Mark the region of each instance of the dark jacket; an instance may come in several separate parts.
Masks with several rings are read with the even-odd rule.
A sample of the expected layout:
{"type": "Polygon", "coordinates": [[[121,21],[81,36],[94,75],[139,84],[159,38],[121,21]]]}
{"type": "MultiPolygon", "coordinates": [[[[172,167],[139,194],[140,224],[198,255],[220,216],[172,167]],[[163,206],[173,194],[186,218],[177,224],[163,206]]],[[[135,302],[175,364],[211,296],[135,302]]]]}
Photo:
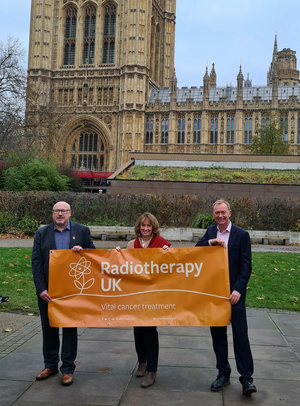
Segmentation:
{"type": "MultiPolygon", "coordinates": [[[[37,230],[34,241],[31,260],[32,264],[32,271],[37,295],[46,290],[48,290],[49,258],[49,251],[56,249],[54,231],[54,222],[37,230]]],[[[95,247],[91,239],[89,227],[70,221],[70,243],[69,248],[71,249],[73,246],[78,245],[85,249],[94,249],[95,247]]]]}
{"type": "MultiPolygon", "coordinates": [[[[243,229],[233,224],[232,223],[228,244],[229,271],[231,291],[236,290],[245,297],[246,291],[246,287],[252,271],[251,249],[251,245],[249,233],[243,229]]],[[[209,246],[208,240],[217,238],[217,224],[212,226],[208,227],[205,234],[195,246],[209,246]]]]}

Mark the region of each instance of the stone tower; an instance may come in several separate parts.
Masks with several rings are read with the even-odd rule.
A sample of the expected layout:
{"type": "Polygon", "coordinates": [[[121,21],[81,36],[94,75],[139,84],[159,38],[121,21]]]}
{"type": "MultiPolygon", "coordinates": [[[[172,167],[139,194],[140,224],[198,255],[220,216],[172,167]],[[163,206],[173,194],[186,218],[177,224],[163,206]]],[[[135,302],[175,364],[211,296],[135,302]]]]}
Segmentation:
{"type": "Polygon", "coordinates": [[[169,87],[174,70],[175,20],[176,0],[31,0],[31,14],[28,77],[29,88],[36,89],[40,95],[38,105],[46,107],[51,103],[62,118],[62,123],[56,136],[57,140],[51,144],[58,161],[75,169],[114,171],[128,160],[130,152],[143,151],[146,122],[145,111],[152,89],[169,87]]]}
{"type": "Polygon", "coordinates": [[[278,51],[277,40],[277,34],[275,34],[274,46],[273,51],[272,61],[267,75],[267,84],[272,86],[273,82],[273,78],[275,70],[278,81],[278,85],[297,85],[300,83],[299,78],[299,70],[297,70],[297,63],[296,52],[288,48],[284,48],[280,51],[278,51]]]}

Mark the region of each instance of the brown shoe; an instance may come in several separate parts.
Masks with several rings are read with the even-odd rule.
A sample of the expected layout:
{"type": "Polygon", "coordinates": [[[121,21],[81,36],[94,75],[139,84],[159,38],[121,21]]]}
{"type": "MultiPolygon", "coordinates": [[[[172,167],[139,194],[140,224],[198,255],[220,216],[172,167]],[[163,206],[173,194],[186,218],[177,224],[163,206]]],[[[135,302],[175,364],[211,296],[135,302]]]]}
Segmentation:
{"type": "Polygon", "coordinates": [[[64,386],[68,386],[72,384],[73,382],[73,374],[64,373],[61,380],[61,384],[64,386]]]}
{"type": "Polygon", "coordinates": [[[50,368],[46,368],[40,372],[36,377],[36,380],[44,380],[49,378],[49,377],[58,373],[58,372],[57,368],[56,370],[50,368]]]}
{"type": "Polygon", "coordinates": [[[154,384],[156,377],[156,372],[152,372],[146,371],[145,379],[143,381],[141,385],[142,388],[146,388],[152,386],[154,384]]]}
{"type": "Polygon", "coordinates": [[[135,375],[137,377],[141,377],[145,376],[146,373],[147,363],[139,363],[138,368],[135,375]]]}

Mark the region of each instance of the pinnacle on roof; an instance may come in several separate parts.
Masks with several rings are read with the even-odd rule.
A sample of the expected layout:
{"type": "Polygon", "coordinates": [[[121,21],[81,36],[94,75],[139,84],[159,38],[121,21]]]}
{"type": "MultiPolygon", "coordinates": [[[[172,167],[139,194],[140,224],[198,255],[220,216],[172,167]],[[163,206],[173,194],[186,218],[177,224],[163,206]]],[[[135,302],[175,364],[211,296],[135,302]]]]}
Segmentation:
{"type": "Polygon", "coordinates": [[[273,59],[277,57],[278,50],[277,41],[277,33],[275,33],[274,47],[273,50],[273,59]]]}
{"type": "Polygon", "coordinates": [[[239,72],[237,78],[237,79],[241,79],[239,78],[243,79],[242,68],[240,64],[239,72]]]}
{"type": "Polygon", "coordinates": [[[207,65],[206,68],[205,74],[203,80],[209,80],[208,69],[207,65]]]}

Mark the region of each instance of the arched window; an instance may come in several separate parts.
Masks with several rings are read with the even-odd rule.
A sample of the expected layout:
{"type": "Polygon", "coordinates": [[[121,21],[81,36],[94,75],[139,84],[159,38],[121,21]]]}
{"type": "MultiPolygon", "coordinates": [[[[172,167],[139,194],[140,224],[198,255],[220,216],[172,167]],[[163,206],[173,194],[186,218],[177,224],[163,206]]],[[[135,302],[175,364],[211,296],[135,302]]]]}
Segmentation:
{"type": "Polygon", "coordinates": [[[116,14],[116,8],[112,5],[106,5],[105,8],[104,32],[103,45],[103,64],[114,64],[115,44],[115,36],[116,14]]]}
{"type": "Polygon", "coordinates": [[[214,117],[212,117],[211,120],[211,124],[210,139],[210,143],[213,144],[217,144],[218,142],[218,118],[214,117]]]}
{"type": "Polygon", "coordinates": [[[66,27],[65,31],[64,50],[64,65],[68,65],[70,66],[75,65],[75,59],[76,41],[76,37],[77,15],[77,11],[75,7],[69,7],[66,11],[66,27]]]}
{"type": "Polygon", "coordinates": [[[168,118],[164,118],[162,119],[161,136],[161,143],[163,144],[167,144],[168,142],[168,127],[169,123],[168,122],[168,118]]]}
{"type": "Polygon", "coordinates": [[[251,144],[252,142],[252,117],[245,117],[244,128],[244,143],[247,144],[251,144]]]}
{"type": "Polygon", "coordinates": [[[227,134],[226,138],[227,144],[233,144],[234,142],[234,118],[232,117],[228,117],[227,120],[227,134]]]}
{"type": "Polygon", "coordinates": [[[267,117],[262,116],[261,127],[262,129],[269,125],[269,118],[267,117]]]}
{"type": "Polygon", "coordinates": [[[148,119],[146,125],[146,144],[153,144],[153,119],[148,119]]]}
{"type": "Polygon", "coordinates": [[[84,43],[84,50],[83,63],[86,64],[94,64],[95,46],[96,24],[96,8],[92,6],[88,6],[87,8],[86,6],[85,16],[85,20],[84,43]]]}
{"type": "Polygon", "coordinates": [[[101,171],[105,170],[105,151],[104,144],[99,135],[92,131],[85,131],[74,141],[72,149],[72,169],[78,170],[79,169],[84,170],[88,170],[101,171]]]}
{"type": "Polygon", "coordinates": [[[194,120],[193,143],[196,144],[200,144],[201,140],[201,119],[199,118],[195,118],[194,120]]]}
{"type": "Polygon", "coordinates": [[[178,130],[177,143],[180,144],[180,143],[183,144],[185,143],[185,119],[183,118],[179,118],[178,121],[178,130]]]}

